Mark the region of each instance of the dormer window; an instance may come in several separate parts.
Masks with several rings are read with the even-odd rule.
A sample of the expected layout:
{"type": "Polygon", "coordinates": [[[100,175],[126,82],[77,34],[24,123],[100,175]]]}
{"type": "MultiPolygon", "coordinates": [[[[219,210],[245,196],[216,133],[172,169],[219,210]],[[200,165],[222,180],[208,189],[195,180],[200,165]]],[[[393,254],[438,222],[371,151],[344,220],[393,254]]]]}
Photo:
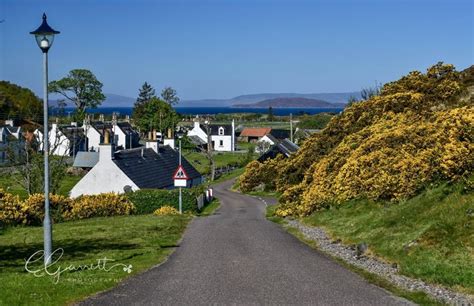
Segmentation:
{"type": "Polygon", "coordinates": [[[224,128],[223,127],[219,127],[218,131],[218,135],[221,135],[219,136],[224,135],[224,128]]]}

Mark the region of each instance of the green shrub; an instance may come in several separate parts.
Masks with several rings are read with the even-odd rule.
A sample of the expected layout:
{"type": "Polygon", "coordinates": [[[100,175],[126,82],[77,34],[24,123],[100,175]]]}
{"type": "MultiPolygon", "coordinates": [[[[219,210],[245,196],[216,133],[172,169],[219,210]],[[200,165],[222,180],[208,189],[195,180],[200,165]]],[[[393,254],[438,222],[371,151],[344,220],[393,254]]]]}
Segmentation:
{"type": "MultiPolygon", "coordinates": [[[[179,200],[179,193],[178,189],[171,190],[155,189],[143,189],[127,194],[128,199],[135,205],[137,214],[150,214],[163,206],[170,205],[179,210],[178,198],[179,200]]],[[[203,192],[204,186],[200,186],[188,189],[184,188],[182,190],[182,205],[183,211],[187,211],[198,212],[196,197],[203,192]]]]}

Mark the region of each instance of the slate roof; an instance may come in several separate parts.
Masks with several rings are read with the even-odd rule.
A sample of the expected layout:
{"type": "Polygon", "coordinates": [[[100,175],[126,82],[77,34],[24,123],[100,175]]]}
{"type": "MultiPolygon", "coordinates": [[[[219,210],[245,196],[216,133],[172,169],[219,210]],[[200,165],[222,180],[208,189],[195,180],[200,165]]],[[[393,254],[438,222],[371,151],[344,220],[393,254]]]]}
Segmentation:
{"type": "Polygon", "coordinates": [[[277,129],[271,129],[270,133],[268,133],[277,139],[282,140],[288,138],[290,138],[290,132],[289,130],[277,129]]]}
{"type": "Polygon", "coordinates": [[[97,122],[92,122],[90,125],[99,132],[102,137],[105,130],[108,130],[110,135],[112,135],[113,134],[112,127],[111,123],[107,123],[100,121],[95,121],[97,122]]]}
{"type": "Polygon", "coordinates": [[[271,132],[271,128],[244,128],[241,133],[240,136],[241,137],[262,137],[271,132]]]}
{"type": "Polygon", "coordinates": [[[76,145],[84,141],[85,141],[86,136],[85,138],[84,130],[82,128],[75,126],[58,126],[58,129],[63,133],[66,138],[68,138],[71,143],[71,146],[76,141],[76,145]]]}
{"type": "Polygon", "coordinates": [[[76,157],[73,164],[73,167],[86,168],[91,168],[95,166],[99,160],[99,152],[90,152],[81,151],[77,152],[76,157]]]}
{"type": "Polygon", "coordinates": [[[299,148],[300,147],[287,139],[285,139],[278,144],[278,146],[282,152],[286,154],[288,156],[292,153],[296,152],[299,148]]]}
{"type": "MultiPolygon", "coordinates": [[[[209,125],[209,127],[211,131],[211,135],[219,135],[219,128],[222,127],[224,128],[224,135],[229,136],[233,135],[232,134],[232,126],[230,125],[209,125]]],[[[207,135],[208,133],[208,132],[205,125],[200,125],[200,127],[207,135]]]]}
{"type": "Polygon", "coordinates": [[[126,122],[118,122],[117,125],[125,134],[135,134],[136,132],[133,128],[130,123],[126,122]]]}
{"type": "Polygon", "coordinates": [[[275,145],[272,145],[269,150],[268,150],[258,158],[258,162],[262,162],[268,159],[272,159],[276,157],[278,154],[282,154],[283,156],[288,157],[293,153],[297,151],[299,148],[298,146],[289,140],[286,139],[275,145]]]}
{"type": "MultiPolygon", "coordinates": [[[[159,147],[159,155],[152,149],[139,148],[119,151],[114,154],[114,162],[140,189],[149,188],[169,188],[174,186],[174,181],[172,177],[179,164],[179,154],[169,146],[159,147]]],[[[183,157],[182,164],[189,178],[193,179],[201,177],[200,173],[183,157]]]]}
{"type": "Polygon", "coordinates": [[[267,137],[275,144],[279,143],[279,140],[274,137],[273,135],[269,134],[267,134],[266,137],[267,137]]]}
{"type": "Polygon", "coordinates": [[[197,146],[199,146],[207,144],[207,142],[203,141],[199,136],[195,135],[192,135],[188,136],[188,137],[193,144],[197,146]]]}

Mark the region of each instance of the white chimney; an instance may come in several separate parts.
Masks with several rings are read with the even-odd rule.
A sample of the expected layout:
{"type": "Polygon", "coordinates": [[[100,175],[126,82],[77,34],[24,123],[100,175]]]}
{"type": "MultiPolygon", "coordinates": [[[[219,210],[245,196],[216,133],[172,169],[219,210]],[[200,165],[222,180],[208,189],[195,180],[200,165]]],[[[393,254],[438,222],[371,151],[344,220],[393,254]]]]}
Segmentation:
{"type": "Polygon", "coordinates": [[[157,153],[159,153],[159,145],[157,140],[148,140],[146,143],[146,148],[151,148],[157,153]]]}
{"type": "Polygon", "coordinates": [[[113,146],[110,144],[99,144],[99,162],[102,162],[108,160],[112,160],[113,158],[113,146]]]}
{"type": "Polygon", "coordinates": [[[14,121],[12,120],[5,120],[5,125],[10,125],[8,126],[14,127],[14,121]]]}
{"type": "Polygon", "coordinates": [[[114,150],[114,146],[110,143],[110,136],[108,131],[105,131],[104,136],[104,142],[100,144],[99,145],[99,162],[113,159],[114,150]]]}
{"type": "Polygon", "coordinates": [[[200,122],[198,121],[194,121],[194,128],[199,128],[200,124],[200,122]]]}
{"type": "Polygon", "coordinates": [[[77,127],[77,122],[71,122],[71,124],[69,125],[77,127]]]}

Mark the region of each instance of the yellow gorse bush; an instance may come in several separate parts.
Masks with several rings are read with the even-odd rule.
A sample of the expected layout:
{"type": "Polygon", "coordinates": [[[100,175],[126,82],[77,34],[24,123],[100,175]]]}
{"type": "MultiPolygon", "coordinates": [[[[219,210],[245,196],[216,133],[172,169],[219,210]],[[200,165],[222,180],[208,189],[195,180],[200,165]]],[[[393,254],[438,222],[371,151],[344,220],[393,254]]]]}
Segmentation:
{"type": "Polygon", "coordinates": [[[428,69],[427,73],[413,72],[398,81],[386,84],[382,89],[381,94],[366,101],[356,103],[346,108],[342,114],[335,116],[321,133],[308,139],[297,153],[286,160],[279,162],[279,171],[274,171],[275,165],[268,162],[250,164],[241,178],[241,184],[250,189],[257,185],[260,178],[270,170],[277,176],[274,180],[277,188],[283,194],[280,199],[281,205],[277,212],[280,216],[295,215],[307,215],[318,209],[340,204],[350,199],[365,197],[370,199],[397,200],[412,196],[428,183],[438,179],[449,180],[457,180],[472,173],[474,166],[474,105],[459,98],[465,91],[459,74],[452,65],[438,64],[428,69]]]}
{"type": "Polygon", "coordinates": [[[134,212],[135,208],[133,204],[123,195],[112,193],[105,193],[97,195],[84,195],[74,200],[71,204],[68,210],[63,213],[64,220],[83,219],[92,217],[122,215],[128,215],[134,212]]]}
{"type": "Polygon", "coordinates": [[[159,216],[174,215],[178,215],[179,213],[177,209],[171,206],[167,205],[165,205],[155,210],[153,214],[159,216]]]}
{"type": "Polygon", "coordinates": [[[0,223],[7,224],[26,224],[26,215],[21,202],[18,196],[15,196],[9,193],[4,192],[4,190],[0,188],[0,223]]]}
{"type": "MultiPolygon", "coordinates": [[[[135,207],[125,196],[112,193],[104,193],[106,194],[84,196],[74,199],[58,195],[50,194],[50,209],[52,218],[56,222],[102,216],[128,215],[134,212],[135,207]]],[[[18,196],[11,195],[0,190],[0,223],[12,225],[19,224],[30,225],[41,224],[44,217],[44,194],[33,194],[23,201],[20,200],[18,196]]]]}

